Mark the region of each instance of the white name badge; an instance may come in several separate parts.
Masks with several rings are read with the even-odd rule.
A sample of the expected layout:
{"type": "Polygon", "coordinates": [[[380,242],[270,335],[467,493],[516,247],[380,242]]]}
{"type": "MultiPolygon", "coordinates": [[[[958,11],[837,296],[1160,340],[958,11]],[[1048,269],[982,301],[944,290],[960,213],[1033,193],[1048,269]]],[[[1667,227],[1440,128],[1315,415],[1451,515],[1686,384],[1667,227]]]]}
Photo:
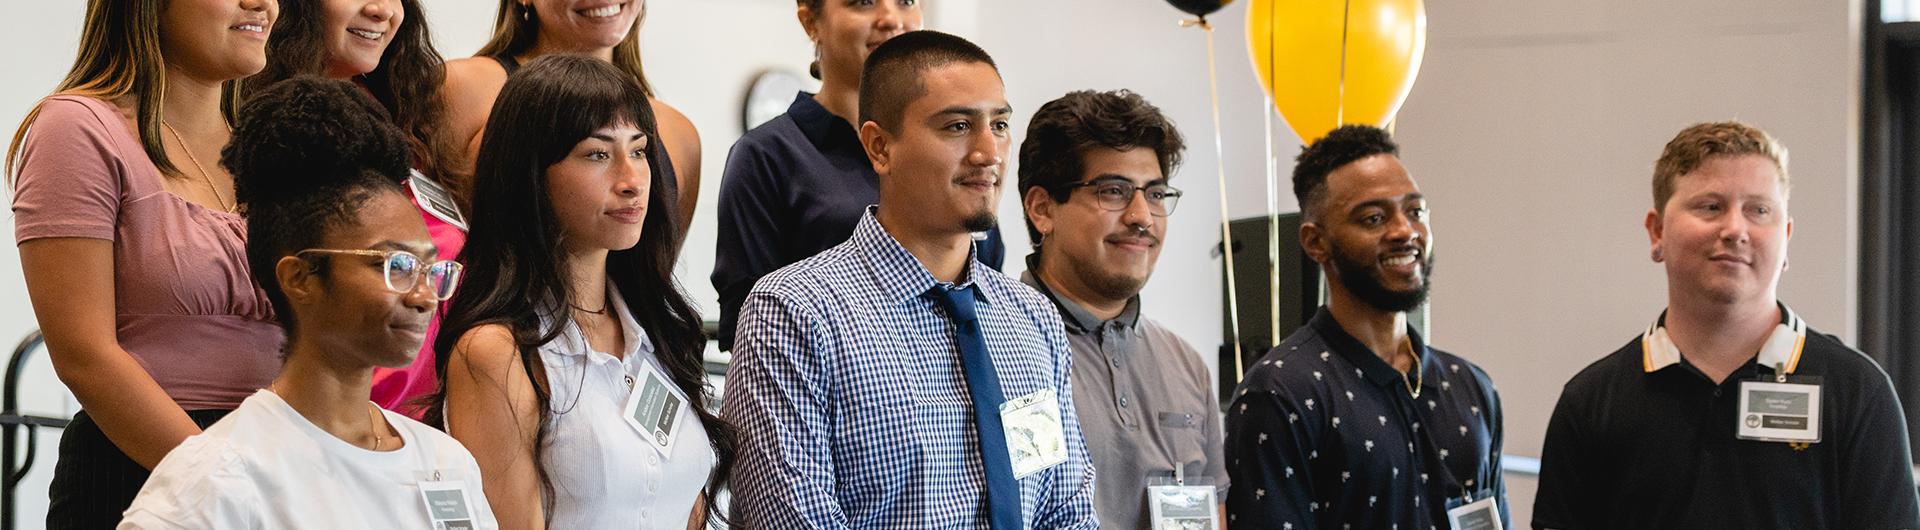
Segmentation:
{"type": "Polygon", "coordinates": [[[1151,530],[1216,530],[1220,528],[1218,517],[1218,504],[1215,487],[1206,485],[1161,485],[1147,487],[1151,530]]]}
{"type": "Polygon", "coordinates": [[[1821,388],[1819,384],[1807,384],[1754,381],[1741,381],[1739,405],[1737,417],[1737,438],[1750,440],[1811,443],[1820,441],[1821,388]]]}
{"type": "Polygon", "coordinates": [[[674,390],[669,380],[649,363],[643,363],[643,369],[624,407],[623,418],[658,450],[665,456],[670,455],[677,438],[676,427],[680,418],[686,411],[686,403],[674,390]]]}
{"type": "Polygon", "coordinates": [[[428,480],[420,482],[421,495],[427,509],[432,528],[436,530],[474,530],[476,526],[474,520],[472,499],[463,481],[454,481],[428,480]]]}
{"type": "Polygon", "coordinates": [[[468,225],[459,209],[458,205],[450,192],[415,169],[411,173],[409,184],[417,203],[435,217],[465,232],[469,230],[468,225]]]}
{"type": "Polygon", "coordinates": [[[1057,465],[1067,460],[1067,451],[1060,406],[1054,389],[1046,388],[1023,397],[1003,403],[1000,408],[1007,446],[1016,480],[1057,465]]]}
{"type": "Polygon", "coordinates": [[[1498,504],[1494,497],[1490,496],[1480,500],[1450,509],[1447,513],[1451,527],[1456,530],[1504,530],[1500,515],[1498,504]]]}

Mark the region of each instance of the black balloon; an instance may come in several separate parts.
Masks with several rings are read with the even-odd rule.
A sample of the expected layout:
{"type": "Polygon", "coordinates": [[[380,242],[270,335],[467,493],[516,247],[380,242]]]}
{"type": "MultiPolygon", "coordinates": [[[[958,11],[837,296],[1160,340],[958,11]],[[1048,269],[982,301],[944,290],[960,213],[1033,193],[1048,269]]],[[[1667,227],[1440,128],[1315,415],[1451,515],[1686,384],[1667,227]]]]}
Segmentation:
{"type": "Polygon", "coordinates": [[[1203,17],[1219,10],[1233,1],[1231,0],[1167,0],[1168,3],[1180,10],[1194,15],[1203,17]]]}

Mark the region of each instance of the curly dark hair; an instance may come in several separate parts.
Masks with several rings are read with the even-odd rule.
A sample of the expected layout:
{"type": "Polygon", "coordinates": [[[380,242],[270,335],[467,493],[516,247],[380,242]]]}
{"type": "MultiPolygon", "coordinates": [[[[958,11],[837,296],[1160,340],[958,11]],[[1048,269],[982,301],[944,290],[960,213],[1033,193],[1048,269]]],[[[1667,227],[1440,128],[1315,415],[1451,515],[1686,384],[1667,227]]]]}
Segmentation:
{"type": "Polygon", "coordinates": [[[1335,129],[1303,149],[1296,159],[1293,175],[1293,191],[1299,206],[1307,219],[1317,218],[1323,197],[1327,177],[1332,172],[1355,161],[1379,154],[1397,155],[1399,147],[1385,130],[1368,125],[1348,124],[1335,129]]]}
{"type": "MultiPolygon", "coordinates": [[[[406,135],[411,165],[459,197],[465,197],[464,180],[447,174],[465,148],[444,132],[445,105],[441,93],[445,78],[444,60],[433,46],[426,16],[418,0],[398,0],[405,16],[375,70],[357,77],[406,135]]],[[[325,75],[326,65],[323,2],[303,1],[281,2],[282,12],[272,31],[267,48],[267,64],[263,71],[242,81],[238,92],[244,99],[283,80],[304,75],[325,75]]]]}
{"type": "MultiPolygon", "coordinates": [[[[547,190],[547,169],[565,158],[576,144],[604,126],[630,122],[652,140],[659,136],[648,99],[635,78],[610,63],[583,56],[555,54],[532,60],[507,80],[496,100],[476,158],[473,205],[488,215],[476,216],[460,259],[466,264],[464,285],[446,305],[445,316],[435,341],[437,375],[445,382],[453,349],[466,332],[488,324],[508,327],[519,351],[519,365],[533,382],[539,417],[534,439],[535,463],[544,462],[555,410],[538,348],[558,338],[570,316],[569,305],[579,306],[581,297],[597,293],[575,293],[566,278],[567,259],[554,206],[547,190]]],[[[710,499],[726,482],[734,453],[733,429],[706,408],[710,400],[703,357],[706,341],[700,316],[674,277],[676,220],[671,196],[650,192],[640,240],[634,247],[610,252],[605,259],[608,278],[655,347],[655,354],[705,429],[718,460],[706,488],[710,499]]],[[[430,396],[425,422],[444,426],[446,386],[430,396]]],[[[546,506],[552,506],[554,490],[544,464],[535,464],[546,506]]],[[[652,190],[666,187],[662,164],[649,164],[652,190]]],[[[725,521],[717,503],[707,503],[711,521],[725,521]]],[[[657,159],[661,143],[651,141],[649,158],[657,159]]]]}
{"type": "MultiPolygon", "coordinates": [[[[1154,150],[1162,174],[1169,179],[1182,160],[1185,146],[1182,136],[1172,122],[1156,107],[1134,92],[1123,90],[1101,92],[1086,90],[1071,92],[1041,106],[1032,117],[1019,152],[1018,187],[1023,198],[1034,186],[1046,190],[1055,202],[1066,202],[1073,191],[1069,185],[1081,182],[1085,169],[1082,154],[1088,148],[1102,147],[1120,150],[1142,147],[1154,150]]],[[[1031,239],[1037,246],[1042,237],[1029,219],[1026,225],[1031,239]]]]}
{"type": "MultiPolygon", "coordinates": [[[[230,141],[221,152],[221,163],[234,177],[236,199],[246,217],[248,233],[246,249],[250,271],[267,296],[291,342],[298,329],[296,319],[277,280],[275,266],[281,258],[318,245],[332,228],[351,222],[362,206],[379,192],[400,193],[409,170],[406,138],[363,91],[350,82],[303,76],[287,80],[254,95],[242,107],[230,141]]],[[[326,275],[325,260],[315,262],[317,272],[326,275]]]]}

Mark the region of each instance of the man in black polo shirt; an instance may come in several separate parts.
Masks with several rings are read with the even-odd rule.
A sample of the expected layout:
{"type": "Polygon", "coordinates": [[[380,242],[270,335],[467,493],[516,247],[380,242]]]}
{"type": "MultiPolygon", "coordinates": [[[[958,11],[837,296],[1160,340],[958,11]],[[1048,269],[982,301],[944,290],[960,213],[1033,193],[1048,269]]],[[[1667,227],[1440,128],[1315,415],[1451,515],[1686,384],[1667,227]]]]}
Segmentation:
{"type": "Polygon", "coordinates": [[[1421,306],[1428,294],[1432,244],[1424,196],[1397,157],[1397,147],[1386,132],[1374,127],[1350,125],[1335,130],[1303,151],[1294,170],[1294,191],[1305,217],[1300,233],[1300,244],[1328,277],[1329,304],[1250,369],[1226,412],[1226,458],[1232,484],[1227,503],[1230,527],[1254,529],[1374,529],[1491,528],[1508,520],[1499,463],[1502,431],[1499,398],[1486,372],[1466,360],[1427,346],[1407,323],[1406,313],[1421,306]]]}
{"type": "Polygon", "coordinates": [[[1887,375],[1869,357],[1810,327],[1776,299],[1779,276],[1785,269],[1792,222],[1787,209],[1789,184],[1785,150],[1765,132],[1741,123],[1723,122],[1690,126],[1667,144],[1653,171],[1654,206],[1645,217],[1653,261],[1665,264],[1668,288],[1668,309],[1628,345],[1586,368],[1567,383],[1549,424],[1533,521],[1534,528],[1576,529],[1597,528],[1880,529],[1920,528],[1920,516],[1903,416],[1887,375]]]}

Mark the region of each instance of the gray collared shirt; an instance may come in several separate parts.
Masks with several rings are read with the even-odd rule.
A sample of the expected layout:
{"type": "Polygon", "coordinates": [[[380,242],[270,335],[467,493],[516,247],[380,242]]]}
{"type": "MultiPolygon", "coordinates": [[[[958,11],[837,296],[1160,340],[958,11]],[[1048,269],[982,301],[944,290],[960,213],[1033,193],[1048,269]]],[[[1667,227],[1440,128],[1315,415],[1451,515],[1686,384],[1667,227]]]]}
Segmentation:
{"type": "Polygon", "coordinates": [[[1144,529],[1149,527],[1146,491],[1152,479],[1172,477],[1175,464],[1181,465],[1190,484],[1205,479],[1223,493],[1229,482],[1224,467],[1222,429],[1217,405],[1202,357],[1191,345],[1155,321],[1140,316],[1140,298],[1134,297],[1118,317],[1102,322],[1078,304],[1055,293],[1035,276],[1030,267],[1020,278],[1052,300],[1059,309],[1073,354],[1072,386],[1075,404],[1096,474],[1095,507],[1103,528],[1144,529]]]}

